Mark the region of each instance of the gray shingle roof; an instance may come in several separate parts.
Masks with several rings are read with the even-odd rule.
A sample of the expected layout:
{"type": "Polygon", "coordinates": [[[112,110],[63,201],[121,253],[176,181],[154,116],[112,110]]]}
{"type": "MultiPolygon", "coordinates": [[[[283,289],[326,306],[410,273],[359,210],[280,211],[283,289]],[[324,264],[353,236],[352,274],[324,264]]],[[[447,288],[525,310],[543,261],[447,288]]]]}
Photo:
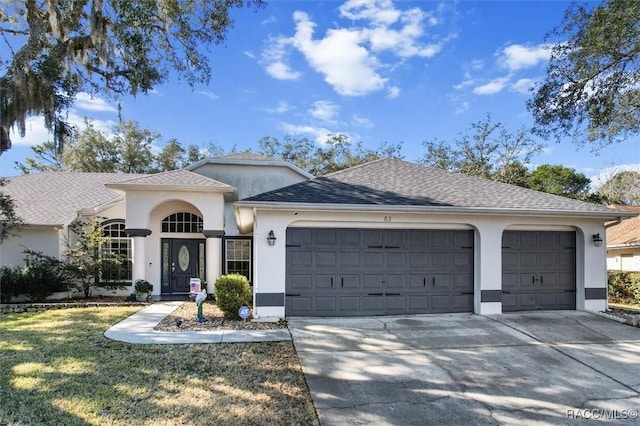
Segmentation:
{"type": "Polygon", "coordinates": [[[579,201],[480,178],[452,173],[437,168],[424,166],[395,159],[383,159],[357,166],[294,185],[244,199],[239,203],[250,204],[256,202],[334,205],[397,206],[408,206],[510,210],[522,211],[571,212],[606,214],[614,211],[604,206],[579,201]]]}
{"type": "Polygon", "coordinates": [[[25,223],[35,225],[62,225],[73,219],[78,211],[85,208],[93,208],[119,199],[119,195],[104,185],[108,183],[114,183],[129,179],[133,176],[129,174],[101,173],[47,172],[7,178],[7,185],[0,189],[4,193],[8,194],[16,203],[16,212],[25,223]]]}

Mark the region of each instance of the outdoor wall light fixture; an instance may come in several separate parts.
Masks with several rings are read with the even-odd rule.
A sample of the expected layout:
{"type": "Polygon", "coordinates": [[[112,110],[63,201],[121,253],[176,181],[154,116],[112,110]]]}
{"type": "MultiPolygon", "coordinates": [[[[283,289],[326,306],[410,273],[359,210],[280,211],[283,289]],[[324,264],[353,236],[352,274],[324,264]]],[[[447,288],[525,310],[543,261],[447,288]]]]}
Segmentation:
{"type": "Polygon", "coordinates": [[[269,246],[274,246],[277,238],[275,236],[273,230],[272,230],[268,233],[267,240],[269,246]]]}
{"type": "Polygon", "coordinates": [[[592,237],[594,244],[596,247],[600,247],[602,244],[603,240],[598,232],[596,235],[595,233],[592,237]]]}

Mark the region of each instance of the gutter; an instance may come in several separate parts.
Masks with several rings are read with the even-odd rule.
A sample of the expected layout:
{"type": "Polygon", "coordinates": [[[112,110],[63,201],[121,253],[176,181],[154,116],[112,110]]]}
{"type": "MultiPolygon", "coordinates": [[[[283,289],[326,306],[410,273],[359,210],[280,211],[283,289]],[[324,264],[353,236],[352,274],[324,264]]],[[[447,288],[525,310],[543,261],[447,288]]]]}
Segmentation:
{"type": "Polygon", "coordinates": [[[446,214],[503,215],[534,216],[550,216],[611,219],[612,220],[635,217],[637,213],[618,211],[586,211],[562,210],[505,209],[484,207],[416,206],[399,206],[356,204],[324,204],[290,203],[285,204],[272,202],[245,202],[241,201],[233,204],[235,208],[253,208],[261,210],[284,211],[298,210],[313,211],[380,212],[397,213],[429,213],[446,214]]]}

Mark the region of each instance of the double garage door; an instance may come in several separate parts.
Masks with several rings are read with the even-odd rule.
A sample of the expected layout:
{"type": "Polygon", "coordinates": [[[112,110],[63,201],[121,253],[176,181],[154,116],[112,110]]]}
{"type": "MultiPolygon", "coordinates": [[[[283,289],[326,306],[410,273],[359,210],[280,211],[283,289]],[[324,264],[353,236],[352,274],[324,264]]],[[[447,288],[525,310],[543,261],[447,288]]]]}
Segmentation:
{"type": "Polygon", "coordinates": [[[473,230],[424,230],[289,228],[287,232],[286,316],[344,316],[463,312],[473,311],[473,230]]]}
{"type": "MultiPolygon", "coordinates": [[[[288,228],[287,233],[286,300],[286,316],[346,316],[468,312],[473,312],[474,270],[474,235],[472,230],[419,230],[300,228],[288,228]]],[[[576,232],[526,231],[504,231],[502,241],[502,311],[576,309],[576,232]]]]}

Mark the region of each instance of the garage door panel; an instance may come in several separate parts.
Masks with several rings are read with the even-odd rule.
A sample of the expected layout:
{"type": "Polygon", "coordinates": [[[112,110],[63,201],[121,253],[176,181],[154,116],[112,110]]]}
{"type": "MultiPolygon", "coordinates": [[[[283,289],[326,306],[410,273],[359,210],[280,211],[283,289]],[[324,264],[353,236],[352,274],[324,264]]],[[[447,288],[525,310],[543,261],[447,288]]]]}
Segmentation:
{"type": "Polygon", "coordinates": [[[384,257],[382,252],[363,252],[362,257],[363,255],[363,263],[365,267],[369,267],[380,268],[384,267],[384,257]]]}
{"type": "Polygon", "coordinates": [[[451,252],[435,252],[431,254],[431,267],[434,269],[438,269],[442,268],[444,269],[448,269],[452,266],[451,256],[451,252]]]}
{"type": "Polygon", "coordinates": [[[360,247],[362,242],[361,241],[360,233],[356,230],[350,230],[338,230],[338,239],[340,247],[360,247]]]}
{"type": "Polygon", "coordinates": [[[346,312],[351,311],[356,312],[360,312],[360,300],[361,296],[342,296],[338,299],[339,307],[340,312],[346,312]]]}
{"type": "Polygon", "coordinates": [[[409,259],[409,265],[411,268],[426,269],[428,266],[428,255],[422,252],[418,253],[414,252],[410,252],[408,255],[409,259]]]}
{"type": "Polygon", "coordinates": [[[551,253],[540,253],[539,258],[539,266],[543,268],[550,267],[555,267],[556,265],[557,254],[553,252],[551,253]]]}
{"type": "Polygon", "coordinates": [[[391,268],[403,268],[407,266],[407,258],[406,253],[400,252],[402,253],[396,253],[392,252],[390,253],[386,253],[386,267],[391,268]]]}
{"type": "Polygon", "coordinates": [[[363,310],[369,313],[383,313],[383,296],[363,296],[362,299],[363,306],[363,310]]]}
{"type": "Polygon", "coordinates": [[[379,273],[380,274],[369,274],[363,275],[363,288],[367,290],[383,290],[383,275],[379,273]]]}
{"type": "Polygon", "coordinates": [[[357,252],[340,252],[339,255],[339,260],[338,267],[342,269],[347,268],[357,268],[361,267],[361,253],[357,252]]]}
{"type": "Polygon", "coordinates": [[[446,231],[431,231],[431,239],[430,243],[434,246],[451,246],[451,231],[446,231]]]}
{"type": "Polygon", "coordinates": [[[315,241],[314,239],[315,246],[321,247],[322,246],[327,246],[334,247],[337,245],[336,236],[336,230],[330,229],[319,229],[315,234],[315,241]]]}
{"type": "Polygon", "coordinates": [[[533,252],[523,252],[519,253],[518,260],[518,267],[536,267],[539,263],[538,253],[533,252]]]}
{"type": "Polygon", "coordinates": [[[343,274],[340,278],[340,287],[346,289],[355,289],[360,288],[360,280],[361,276],[359,275],[354,274],[346,275],[348,274],[343,274]]]}
{"type": "Polygon", "coordinates": [[[516,273],[503,273],[502,276],[502,288],[506,290],[509,289],[514,289],[518,288],[518,274],[516,273]]]}
{"type": "Polygon", "coordinates": [[[397,275],[387,274],[386,277],[386,287],[389,289],[402,289],[406,288],[407,284],[406,282],[407,276],[403,274],[402,275],[396,274],[397,275]]]}
{"type": "Polygon", "coordinates": [[[503,251],[502,262],[504,268],[504,266],[509,267],[516,267],[518,264],[518,257],[516,253],[514,252],[507,252],[503,251]]]}
{"type": "Polygon", "coordinates": [[[287,256],[289,265],[294,268],[312,268],[312,254],[309,252],[292,252],[287,256]]]}
{"type": "Polygon", "coordinates": [[[334,284],[334,279],[333,275],[315,275],[315,288],[319,290],[325,290],[332,289],[334,284]]]}
{"type": "Polygon", "coordinates": [[[337,267],[337,262],[336,253],[330,252],[316,252],[314,255],[314,266],[317,268],[331,268],[333,269],[337,267]]]}
{"type": "Polygon", "coordinates": [[[313,276],[306,274],[304,275],[290,275],[288,278],[288,285],[291,289],[296,290],[309,290],[313,289],[313,276]]]}
{"type": "Polygon", "coordinates": [[[473,310],[473,231],[429,230],[334,229],[330,230],[311,228],[289,228],[287,232],[286,315],[329,316],[377,315],[443,312],[467,312],[473,310]],[[470,297],[461,293],[471,293],[470,297]],[[293,240],[301,244],[292,244],[293,240]]]}

